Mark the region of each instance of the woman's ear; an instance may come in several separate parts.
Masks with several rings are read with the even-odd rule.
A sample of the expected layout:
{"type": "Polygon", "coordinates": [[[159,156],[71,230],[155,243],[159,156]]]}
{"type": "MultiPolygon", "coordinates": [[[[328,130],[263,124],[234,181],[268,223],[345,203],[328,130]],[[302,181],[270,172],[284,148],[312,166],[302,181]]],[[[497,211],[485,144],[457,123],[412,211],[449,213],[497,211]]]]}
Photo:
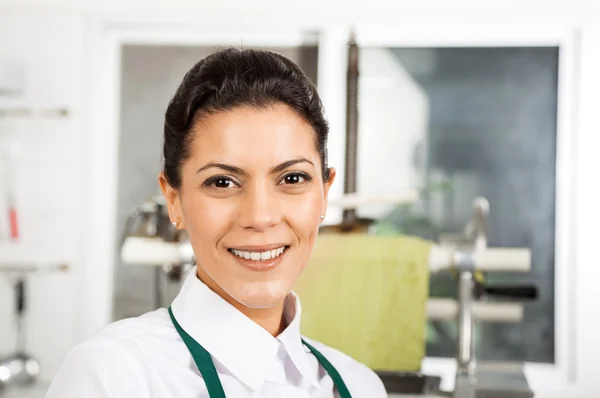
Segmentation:
{"type": "Polygon", "coordinates": [[[163,172],[161,172],[158,177],[159,184],[164,197],[165,197],[170,218],[171,222],[176,224],[176,228],[185,228],[184,220],[180,202],[179,191],[171,186],[168,182],[163,172]]]}
{"type": "Polygon", "coordinates": [[[328,175],[327,173],[328,178],[324,183],[324,207],[322,210],[323,217],[326,213],[327,208],[328,198],[329,191],[335,179],[336,173],[336,169],[332,167],[328,169],[328,175]]]}

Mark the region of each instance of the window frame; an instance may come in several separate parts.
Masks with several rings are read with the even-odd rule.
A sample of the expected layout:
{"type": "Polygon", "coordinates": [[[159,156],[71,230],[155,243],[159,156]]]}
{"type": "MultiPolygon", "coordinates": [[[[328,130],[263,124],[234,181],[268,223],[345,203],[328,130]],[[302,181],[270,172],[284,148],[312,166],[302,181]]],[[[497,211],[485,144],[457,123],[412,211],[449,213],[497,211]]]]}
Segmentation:
{"type": "MultiPolygon", "coordinates": [[[[395,25],[360,23],[324,32],[320,48],[324,50],[320,59],[326,67],[320,74],[320,81],[329,86],[319,88],[325,95],[325,108],[331,112],[330,123],[334,126],[330,140],[330,155],[336,159],[343,158],[343,97],[329,94],[339,92],[345,78],[346,55],[345,47],[351,28],[360,47],[513,47],[530,46],[559,48],[559,63],[557,117],[555,273],[555,360],[553,364],[526,362],[524,368],[530,384],[536,392],[553,392],[582,387],[584,384],[578,374],[578,369],[592,367],[593,363],[587,358],[600,357],[600,349],[594,349],[583,359],[577,349],[577,331],[594,330],[600,316],[575,316],[574,305],[582,305],[576,286],[582,278],[581,270],[594,260],[588,257],[583,265],[581,256],[577,256],[578,232],[582,230],[589,234],[592,229],[589,221],[579,219],[576,209],[577,198],[595,196],[591,186],[577,185],[578,159],[577,150],[590,136],[581,134],[582,128],[588,133],[594,129],[591,119],[585,126],[581,124],[582,114],[575,106],[582,102],[580,88],[590,76],[581,74],[580,67],[582,32],[568,23],[545,23],[534,20],[512,25],[507,29],[506,23],[480,23],[472,21],[442,22],[430,17],[395,25]],[[340,120],[331,120],[332,115],[340,120]]],[[[443,388],[453,389],[456,362],[453,358],[426,357],[422,364],[423,372],[441,375],[443,388]]],[[[598,57],[598,51],[592,52],[592,43],[586,47],[589,57],[598,57]]],[[[589,275],[596,283],[600,283],[600,274],[597,270],[589,275]]],[[[592,163],[600,171],[600,160],[586,158],[587,164],[592,163]]],[[[332,189],[330,196],[341,195],[341,190],[332,189]]],[[[338,170],[338,178],[343,179],[344,170],[338,170]]],[[[598,43],[598,38],[589,38],[594,43],[598,43]]],[[[334,213],[333,220],[341,215],[334,213]]]]}

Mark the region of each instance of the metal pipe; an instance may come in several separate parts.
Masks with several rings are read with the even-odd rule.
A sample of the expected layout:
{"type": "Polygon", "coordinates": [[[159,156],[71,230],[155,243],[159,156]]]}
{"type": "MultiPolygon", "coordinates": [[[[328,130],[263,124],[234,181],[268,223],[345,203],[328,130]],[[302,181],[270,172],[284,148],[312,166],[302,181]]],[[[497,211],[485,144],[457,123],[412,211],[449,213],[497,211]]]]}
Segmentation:
{"type": "MultiPolygon", "coordinates": [[[[354,33],[351,33],[348,45],[347,85],[346,102],[346,141],[345,164],[345,170],[344,193],[355,193],[357,189],[357,158],[358,136],[358,90],[359,70],[358,47],[356,42],[354,33]]],[[[356,221],[356,208],[348,208],[343,210],[343,225],[353,225],[356,221]]]]}
{"type": "Polygon", "coordinates": [[[458,333],[457,364],[459,373],[471,373],[473,332],[473,322],[472,309],[473,299],[472,295],[474,283],[473,280],[473,273],[469,271],[463,271],[459,273],[458,289],[459,303],[460,303],[458,315],[458,333]]]}
{"type": "MultiPolygon", "coordinates": [[[[523,305],[519,303],[497,302],[478,302],[476,301],[472,303],[472,313],[473,321],[479,321],[489,323],[514,323],[522,321],[523,317],[523,305]]],[[[429,298],[426,305],[427,317],[429,320],[442,321],[453,321],[457,320],[459,312],[459,305],[457,301],[453,299],[435,298],[429,298]]]]}
{"type": "Polygon", "coordinates": [[[472,262],[473,270],[477,270],[487,272],[528,272],[531,267],[531,250],[526,248],[490,248],[478,250],[474,252],[466,251],[460,251],[453,247],[447,247],[436,245],[432,245],[429,257],[429,266],[430,272],[435,273],[448,270],[460,269],[461,263],[466,260],[472,262]]]}

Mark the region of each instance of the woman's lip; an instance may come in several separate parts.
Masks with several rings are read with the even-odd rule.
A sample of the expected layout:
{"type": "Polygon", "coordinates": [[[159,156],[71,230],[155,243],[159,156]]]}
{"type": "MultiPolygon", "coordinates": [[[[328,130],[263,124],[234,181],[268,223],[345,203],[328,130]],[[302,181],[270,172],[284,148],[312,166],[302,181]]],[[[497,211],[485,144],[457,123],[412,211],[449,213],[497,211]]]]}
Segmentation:
{"type": "Polygon", "coordinates": [[[254,271],[267,271],[277,266],[282,260],[289,250],[286,245],[286,250],[282,251],[284,252],[277,257],[266,260],[255,260],[247,259],[240,257],[229,250],[229,253],[236,259],[238,263],[247,268],[254,271]]]}
{"type": "Polygon", "coordinates": [[[264,252],[272,250],[281,248],[282,247],[289,247],[289,244],[281,243],[275,243],[277,244],[259,245],[252,245],[242,246],[230,247],[229,250],[234,250],[252,252],[264,252]]]}

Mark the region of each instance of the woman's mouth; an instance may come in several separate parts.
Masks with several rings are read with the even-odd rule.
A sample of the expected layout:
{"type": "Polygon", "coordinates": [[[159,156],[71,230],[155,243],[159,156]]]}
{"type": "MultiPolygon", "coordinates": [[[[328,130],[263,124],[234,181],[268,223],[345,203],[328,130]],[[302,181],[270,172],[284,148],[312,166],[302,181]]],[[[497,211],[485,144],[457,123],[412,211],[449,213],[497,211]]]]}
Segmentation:
{"type": "Polygon", "coordinates": [[[272,268],[279,264],[289,248],[289,245],[272,245],[265,247],[259,247],[253,248],[249,247],[237,248],[231,248],[227,250],[243,265],[253,270],[267,270],[272,268]]]}

